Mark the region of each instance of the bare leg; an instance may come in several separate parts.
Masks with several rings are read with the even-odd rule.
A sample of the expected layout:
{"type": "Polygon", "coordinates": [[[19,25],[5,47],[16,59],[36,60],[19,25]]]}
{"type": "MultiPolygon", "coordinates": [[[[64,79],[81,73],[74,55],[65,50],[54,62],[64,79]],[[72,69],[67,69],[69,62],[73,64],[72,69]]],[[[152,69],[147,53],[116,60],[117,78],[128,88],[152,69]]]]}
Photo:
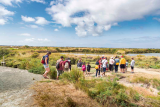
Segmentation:
{"type": "Polygon", "coordinates": [[[49,68],[45,68],[46,71],[45,72],[43,75],[45,77],[47,77],[47,75],[50,71],[50,69],[49,68]]]}

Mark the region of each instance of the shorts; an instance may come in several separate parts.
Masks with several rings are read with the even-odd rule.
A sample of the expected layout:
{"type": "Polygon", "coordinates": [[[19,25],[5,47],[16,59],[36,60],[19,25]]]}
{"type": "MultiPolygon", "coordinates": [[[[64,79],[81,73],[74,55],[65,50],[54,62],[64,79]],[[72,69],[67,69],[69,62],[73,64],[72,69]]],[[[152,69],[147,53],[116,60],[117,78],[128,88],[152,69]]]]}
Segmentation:
{"type": "Polygon", "coordinates": [[[103,68],[103,72],[106,72],[106,68],[103,68]]]}
{"type": "Polygon", "coordinates": [[[57,76],[58,76],[62,75],[64,71],[62,70],[57,70],[57,76]]]}
{"type": "Polygon", "coordinates": [[[45,65],[43,65],[45,69],[50,67],[49,66],[48,64],[48,66],[44,64],[45,65]]]}
{"type": "Polygon", "coordinates": [[[64,71],[68,72],[69,70],[69,68],[65,68],[64,71]]]}
{"type": "Polygon", "coordinates": [[[125,69],[125,64],[121,64],[120,67],[121,69],[125,69]]]}
{"type": "Polygon", "coordinates": [[[90,72],[90,70],[87,70],[87,72],[90,72]]]}
{"type": "Polygon", "coordinates": [[[133,69],[135,68],[131,66],[132,71],[133,69]]]}
{"type": "Polygon", "coordinates": [[[84,72],[87,70],[82,70],[84,72]]]}

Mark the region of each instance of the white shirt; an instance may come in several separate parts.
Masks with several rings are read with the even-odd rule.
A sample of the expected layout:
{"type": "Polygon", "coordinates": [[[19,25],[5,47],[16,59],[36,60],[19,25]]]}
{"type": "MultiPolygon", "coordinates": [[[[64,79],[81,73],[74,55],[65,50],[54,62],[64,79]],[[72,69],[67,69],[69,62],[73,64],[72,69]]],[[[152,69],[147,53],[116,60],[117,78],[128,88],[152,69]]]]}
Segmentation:
{"type": "Polygon", "coordinates": [[[109,62],[109,64],[113,65],[115,61],[112,59],[110,59],[109,62]]]}
{"type": "Polygon", "coordinates": [[[131,62],[131,66],[134,67],[135,63],[135,61],[133,59],[131,62]]]}
{"type": "Polygon", "coordinates": [[[102,62],[103,65],[101,66],[104,68],[108,67],[106,65],[108,61],[105,59],[103,59],[102,62]]]}

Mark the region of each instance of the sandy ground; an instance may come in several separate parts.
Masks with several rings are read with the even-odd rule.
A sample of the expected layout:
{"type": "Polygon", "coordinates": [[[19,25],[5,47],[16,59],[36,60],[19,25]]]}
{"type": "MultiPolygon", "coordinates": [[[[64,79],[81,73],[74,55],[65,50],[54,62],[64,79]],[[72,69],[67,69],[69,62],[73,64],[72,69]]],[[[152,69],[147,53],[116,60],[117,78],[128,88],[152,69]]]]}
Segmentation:
{"type": "Polygon", "coordinates": [[[30,73],[26,70],[22,70],[13,68],[3,67],[0,66],[0,107],[29,107],[29,105],[32,101],[31,97],[33,92],[29,89],[33,83],[34,84],[37,81],[41,80],[44,78],[40,75],[30,73]]]}

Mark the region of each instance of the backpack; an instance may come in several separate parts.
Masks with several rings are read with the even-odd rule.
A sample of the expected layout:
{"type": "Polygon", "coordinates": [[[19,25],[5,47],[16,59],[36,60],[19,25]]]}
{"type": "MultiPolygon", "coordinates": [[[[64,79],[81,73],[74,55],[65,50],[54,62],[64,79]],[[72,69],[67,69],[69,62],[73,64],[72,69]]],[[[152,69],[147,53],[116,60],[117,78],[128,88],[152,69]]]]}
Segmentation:
{"type": "Polygon", "coordinates": [[[97,65],[95,65],[95,69],[98,69],[100,67],[97,65]]]}
{"type": "Polygon", "coordinates": [[[86,66],[84,64],[82,67],[83,72],[84,71],[86,70],[86,66]]]}
{"type": "Polygon", "coordinates": [[[56,68],[59,69],[60,67],[60,62],[62,61],[60,61],[56,63],[56,68]]]}
{"type": "Polygon", "coordinates": [[[44,64],[45,64],[45,57],[44,55],[41,59],[41,63],[44,64]]]}
{"type": "Polygon", "coordinates": [[[69,63],[67,62],[66,61],[64,68],[68,69],[69,67],[69,63]]]}

